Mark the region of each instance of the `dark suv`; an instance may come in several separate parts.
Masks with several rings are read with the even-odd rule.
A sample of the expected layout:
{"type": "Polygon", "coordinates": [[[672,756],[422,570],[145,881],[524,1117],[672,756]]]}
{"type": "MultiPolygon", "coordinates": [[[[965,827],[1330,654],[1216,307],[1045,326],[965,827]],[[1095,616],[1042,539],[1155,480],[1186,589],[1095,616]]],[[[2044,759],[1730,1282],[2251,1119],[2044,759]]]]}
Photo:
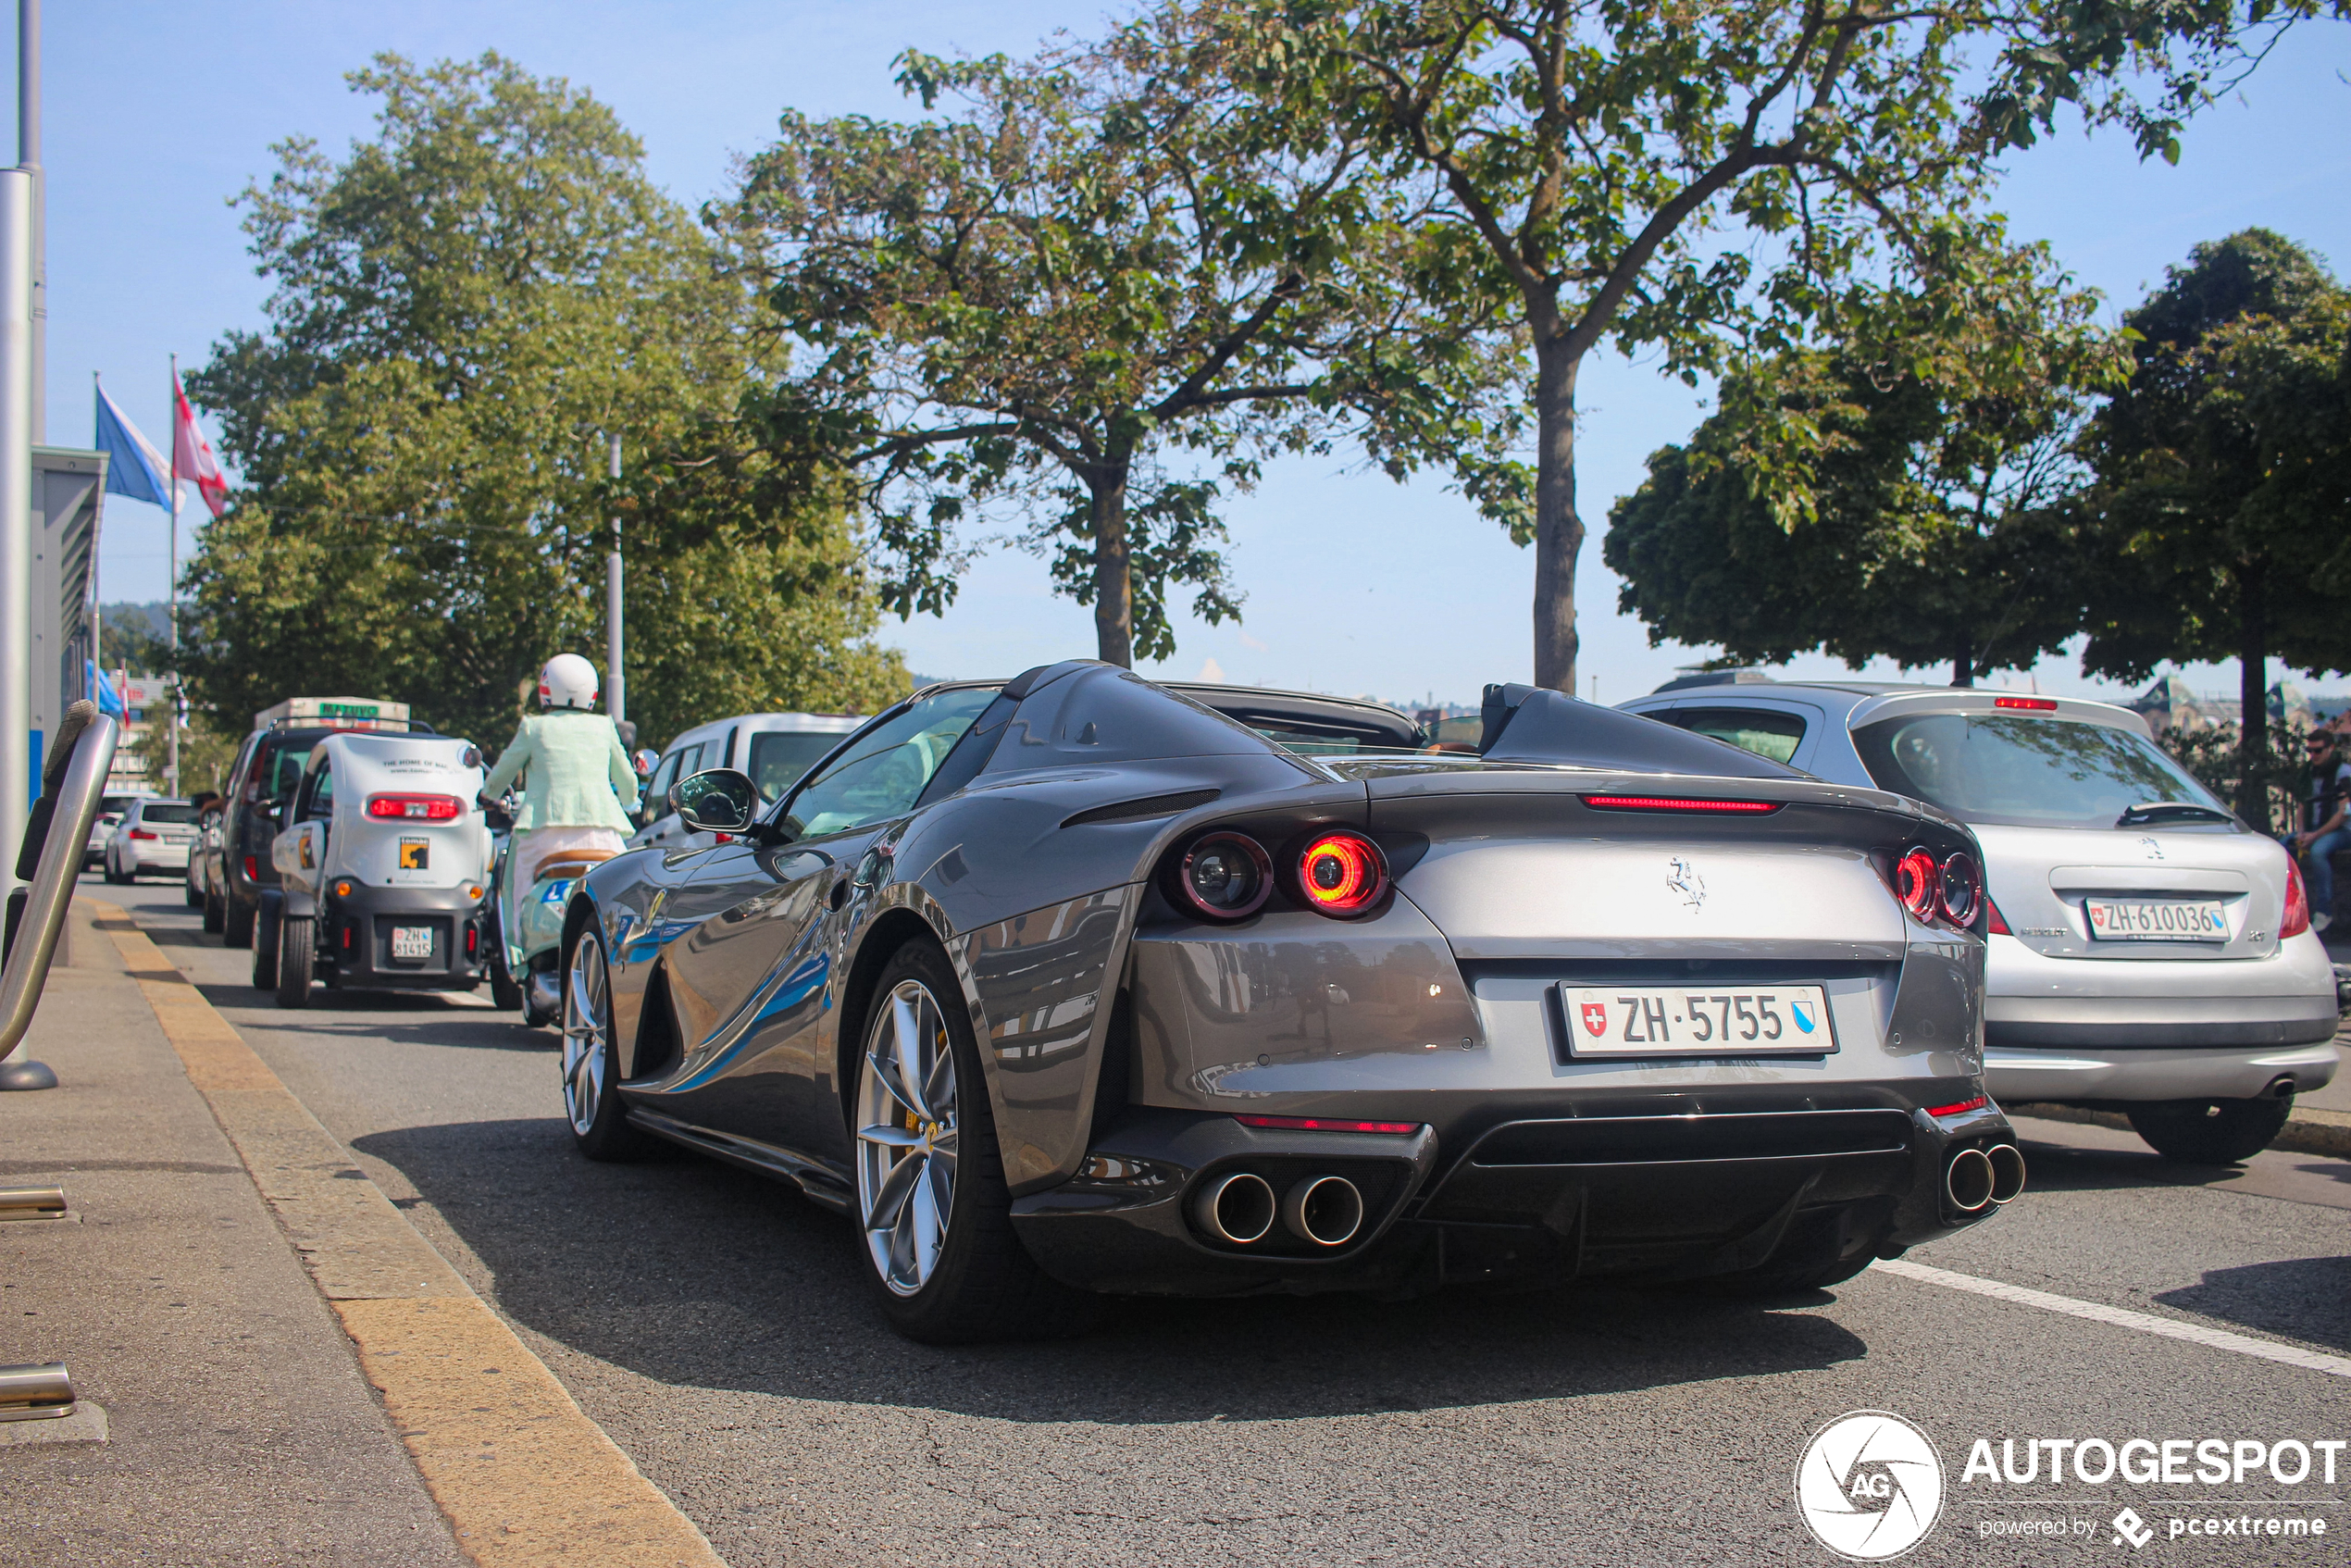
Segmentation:
{"type": "MultiPolygon", "coordinates": [[[[251,948],[263,889],[276,887],[280,879],[269,856],[273,840],[284,824],[286,811],[303,778],[309,753],[324,738],[352,725],[294,725],[283,720],[251,734],[241,748],[231,772],[218,840],[226,945],[231,948],[251,948]]],[[[436,733],[429,724],[404,720],[404,728],[420,733],[436,733]]],[[[366,728],[390,728],[404,721],[377,720],[366,728]]]]}

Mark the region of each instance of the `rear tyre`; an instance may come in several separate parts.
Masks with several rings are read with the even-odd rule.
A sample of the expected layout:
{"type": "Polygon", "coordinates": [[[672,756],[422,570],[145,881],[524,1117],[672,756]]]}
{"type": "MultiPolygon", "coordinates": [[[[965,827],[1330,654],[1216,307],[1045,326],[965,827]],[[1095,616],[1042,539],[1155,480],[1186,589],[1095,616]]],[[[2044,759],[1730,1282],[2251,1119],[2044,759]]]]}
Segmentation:
{"type": "Polygon", "coordinates": [[[201,907],[205,902],[204,897],[193,882],[183,884],[184,899],[187,906],[193,908],[201,907]]]}
{"type": "Polygon", "coordinates": [[[281,940],[255,940],[249,925],[248,940],[253,949],[251,982],[255,989],[274,990],[278,984],[281,940]]]}
{"type": "Polygon", "coordinates": [[[280,937],[275,991],[279,1006],[288,1008],[304,1008],[308,1005],[315,961],[315,916],[283,916],[280,923],[280,937]]]}
{"type": "Polygon", "coordinates": [[[514,1011],[523,1007],[524,992],[507,968],[503,936],[492,927],[484,933],[491,947],[487,964],[493,1004],[502,1011],[514,1011]]]}
{"type": "Polygon", "coordinates": [[[231,949],[242,949],[253,946],[257,910],[223,894],[223,926],[225,946],[231,949]]]}
{"type": "Polygon", "coordinates": [[[2142,1139],[2168,1160],[2196,1164],[2227,1164],[2241,1162],[2267,1148],[2283,1127],[2291,1113],[2291,1099],[2213,1099],[2152,1102],[2130,1106],[2126,1115],[2142,1139]]]}
{"type": "Polygon", "coordinates": [[[115,885],[123,885],[131,883],[135,877],[120,872],[115,856],[110,852],[105,861],[105,878],[107,883],[115,885]]]}
{"type": "Polygon", "coordinates": [[[896,1331],[921,1343],[951,1343],[1053,1337],[1084,1331],[1092,1323],[1098,1301],[1047,1276],[1024,1249],[1010,1223],[1010,1200],[976,1048],[958,982],[942,952],[917,938],[892,954],[877,981],[874,1010],[866,1024],[852,1109],[860,1254],[877,1303],[896,1331]]]}
{"type": "Polygon", "coordinates": [[[578,938],[562,975],[562,1087],[566,1111],[578,1150],[591,1160],[612,1162],[641,1158],[655,1149],[657,1140],[628,1124],[618,1089],[620,1076],[613,1026],[608,968],[600,934],[591,924],[578,938]]]}
{"type": "Polygon", "coordinates": [[[218,935],[223,931],[226,911],[223,900],[218,892],[208,890],[202,896],[203,916],[202,923],[204,931],[218,935]]]}

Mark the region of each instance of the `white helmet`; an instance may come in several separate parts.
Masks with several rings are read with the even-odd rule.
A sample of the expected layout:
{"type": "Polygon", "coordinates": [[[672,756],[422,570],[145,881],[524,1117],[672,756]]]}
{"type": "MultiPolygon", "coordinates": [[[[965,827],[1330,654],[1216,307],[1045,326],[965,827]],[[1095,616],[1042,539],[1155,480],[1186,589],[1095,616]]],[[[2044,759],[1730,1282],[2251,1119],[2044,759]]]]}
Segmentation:
{"type": "Polygon", "coordinates": [[[574,653],[560,653],[549,661],[540,676],[538,694],[542,706],[549,708],[592,709],[599,693],[599,683],[596,669],[587,659],[574,653]]]}

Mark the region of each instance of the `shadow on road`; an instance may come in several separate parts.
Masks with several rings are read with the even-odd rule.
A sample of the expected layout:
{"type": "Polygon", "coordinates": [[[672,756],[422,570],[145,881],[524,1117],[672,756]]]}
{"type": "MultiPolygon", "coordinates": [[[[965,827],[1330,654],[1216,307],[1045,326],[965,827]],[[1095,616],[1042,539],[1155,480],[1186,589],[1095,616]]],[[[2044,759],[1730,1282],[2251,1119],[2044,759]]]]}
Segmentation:
{"type": "Polygon", "coordinates": [[[2337,1256],[2287,1260],[2205,1272],[2200,1284],[2162,1292],[2152,1299],[2172,1308],[2309,1342],[2351,1350],[2351,1257],[2337,1256]]]}
{"type": "Polygon", "coordinates": [[[635,1165],[598,1165],[578,1157],[559,1119],[423,1126],[362,1137],[353,1146],[398,1168],[492,1272],[500,1306],[516,1320],[574,1349],[665,1383],[741,1389],[791,1398],[951,1410],[996,1419],[1145,1425],[1210,1419],[1283,1419],[1551,1399],[1828,1367],[1866,1354],[1862,1340],[1825,1317],[1669,1294],[1598,1289],[1510,1296],[1452,1292],[1397,1304],[1340,1296],[1213,1301],[1120,1299],[1092,1336],[1058,1343],[946,1349],[911,1345],[884,1327],[855,1264],[849,1224],[750,1174],[685,1155],[635,1165]]]}

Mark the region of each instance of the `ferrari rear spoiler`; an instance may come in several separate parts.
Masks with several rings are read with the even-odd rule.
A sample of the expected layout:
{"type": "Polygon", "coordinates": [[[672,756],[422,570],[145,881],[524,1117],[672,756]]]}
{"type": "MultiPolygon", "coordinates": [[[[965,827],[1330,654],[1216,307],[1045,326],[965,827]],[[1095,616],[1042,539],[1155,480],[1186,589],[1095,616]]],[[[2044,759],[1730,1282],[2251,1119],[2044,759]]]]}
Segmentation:
{"type": "Polygon", "coordinates": [[[1734,746],[1645,716],[1586,703],[1556,691],[1516,684],[1490,684],[1485,687],[1479,754],[1486,760],[1561,764],[1625,772],[1748,778],[1804,778],[1807,775],[1734,746]]]}

